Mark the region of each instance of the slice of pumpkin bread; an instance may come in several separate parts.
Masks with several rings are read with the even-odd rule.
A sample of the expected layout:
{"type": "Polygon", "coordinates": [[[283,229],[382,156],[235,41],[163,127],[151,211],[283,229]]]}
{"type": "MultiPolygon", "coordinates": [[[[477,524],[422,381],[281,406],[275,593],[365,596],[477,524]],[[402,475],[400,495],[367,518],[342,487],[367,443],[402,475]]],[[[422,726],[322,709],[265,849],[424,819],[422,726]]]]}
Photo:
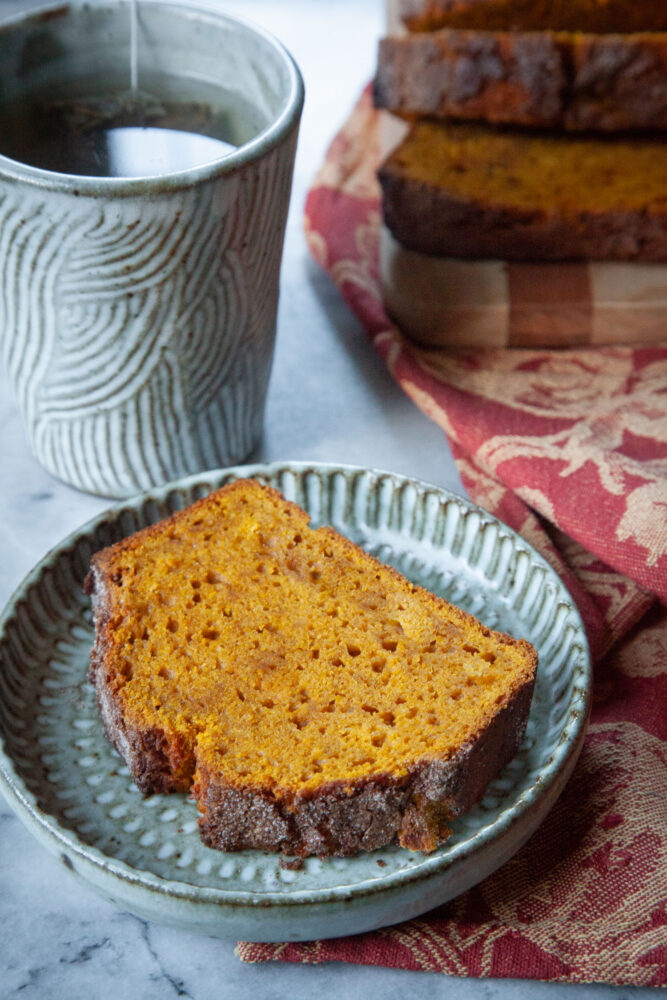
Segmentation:
{"type": "Polygon", "coordinates": [[[94,555],[85,586],[93,601],[97,637],[90,665],[105,730],[143,792],[192,791],[201,811],[200,828],[204,843],[223,850],[257,848],[301,855],[345,855],[395,842],[414,850],[431,851],[448,836],[447,822],[477,802],[489,781],[513,756],[525,731],[538,657],[529,642],[491,631],[471,616],[408,581],[330,528],[310,529],[308,515],[277,492],[252,480],[240,480],[215,492],[185,510],[94,555]]]}
{"type": "Polygon", "coordinates": [[[480,30],[555,31],[591,32],[600,34],[654,31],[658,32],[667,30],[667,6],[654,0],[392,0],[398,21],[412,31],[430,31],[448,27],[480,30]]]}
{"type": "Polygon", "coordinates": [[[375,106],[407,118],[428,117],[439,119],[476,120],[538,128],[559,128],[575,132],[590,131],[667,130],[667,32],[648,32],[630,35],[543,31],[526,32],[444,29],[437,31],[390,36],[380,41],[374,88],[375,106]]]}
{"type": "Polygon", "coordinates": [[[573,260],[577,259],[667,261],[667,143],[652,138],[594,137],[495,129],[484,125],[417,121],[401,145],[394,150],[379,170],[384,220],[396,240],[405,247],[433,255],[514,260],[573,260]]]}

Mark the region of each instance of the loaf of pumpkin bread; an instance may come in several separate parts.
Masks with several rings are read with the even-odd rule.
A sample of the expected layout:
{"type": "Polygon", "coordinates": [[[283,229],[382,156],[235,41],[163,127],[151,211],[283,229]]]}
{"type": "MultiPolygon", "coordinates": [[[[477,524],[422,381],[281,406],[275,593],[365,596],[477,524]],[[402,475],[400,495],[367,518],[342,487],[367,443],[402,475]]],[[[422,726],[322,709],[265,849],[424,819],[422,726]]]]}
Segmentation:
{"type": "Polygon", "coordinates": [[[489,781],[515,754],[526,726],[538,657],[530,643],[488,629],[472,617],[409,581],[330,528],[312,529],[305,511],[254,480],[240,480],[215,492],[175,515],[94,555],[85,587],[93,600],[96,636],[90,667],[105,730],[143,792],[192,791],[201,812],[200,831],[206,845],[225,850],[256,848],[298,855],[346,855],[396,842],[412,850],[431,851],[448,836],[448,821],[478,801],[489,781]]]}

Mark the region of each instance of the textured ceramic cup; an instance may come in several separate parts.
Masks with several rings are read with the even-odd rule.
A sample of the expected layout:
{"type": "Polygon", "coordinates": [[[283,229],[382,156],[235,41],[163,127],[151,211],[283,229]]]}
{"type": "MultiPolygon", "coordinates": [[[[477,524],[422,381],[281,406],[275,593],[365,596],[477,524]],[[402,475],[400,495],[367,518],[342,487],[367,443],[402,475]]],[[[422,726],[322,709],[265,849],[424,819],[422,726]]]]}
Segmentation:
{"type": "MultiPolygon", "coordinates": [[[[138,27],[139,73],[166,72],[172,80],[195,78],[217,85],[254,117],[251,137],[226,157],[176,173],[137,178],[89,177],[46,171],[0,155],[0,336],[5,364],[35,457],[55,476],[86,491],[119,498],[189,473],[238,462],[250,453],[260,434],[274,345],[280,264],[303,94],[301,75],[290,56],[272,36],[216,10],[161,0],[139,0],[138,27]]],[[[18,95],[97,72],[103,78],[129,71],[130,13],[128,2],[95,1],[54,5],[0,24],[0,95],[18,95]]]]}

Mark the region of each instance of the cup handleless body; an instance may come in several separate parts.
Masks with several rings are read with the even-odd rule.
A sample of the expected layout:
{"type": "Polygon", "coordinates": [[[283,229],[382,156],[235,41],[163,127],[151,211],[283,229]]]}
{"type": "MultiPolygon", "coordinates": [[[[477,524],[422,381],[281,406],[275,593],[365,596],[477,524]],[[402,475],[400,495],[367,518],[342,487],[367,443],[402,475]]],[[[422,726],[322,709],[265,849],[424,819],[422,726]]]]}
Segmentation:
{"type": "MultiPolygon", "coordinates": [[[[199,470],[236,463],[248,455],[260,435],[274,345],[280,266],[303,93],[301,78],[289,55],[272,38],[238,21],[208,10],[146,0],[139,5],[140,64],[167,74],[175,88],[193,66],[232,98],[236,92],[256,117],[249,136],[229,157],[177,173],[145,178],[83,177],[47,172],[0,156],[0,333],[3,358],[35,457],[55,476],[78,488],[109,496],[125,496],[199,470]]],[[[0,60],[9,87],[48,86],[49,76],[86,73],[82,49],[111,76],[118,72],[112,59],[128,59],[128,4],[55,7],[51,16],[16,19],[0,28],[0,58],[5,47],[14,57],[0,60]],[[30,53],[43,53],[31,66],[30,53]]]]}

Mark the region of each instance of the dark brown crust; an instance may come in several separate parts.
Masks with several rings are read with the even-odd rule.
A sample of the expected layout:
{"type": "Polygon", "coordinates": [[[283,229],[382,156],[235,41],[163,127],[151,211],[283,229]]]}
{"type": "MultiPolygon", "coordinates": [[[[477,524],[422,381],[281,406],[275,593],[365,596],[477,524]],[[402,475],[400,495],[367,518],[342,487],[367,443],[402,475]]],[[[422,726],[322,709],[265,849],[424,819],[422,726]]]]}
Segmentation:
{"type": "Polygon", "coordinates": [[[560,216],[539,207],[532,210],[486,204],[481,200],[463,200],[450,194],[445,187],[436,187],[417,180],[390,159],[381,168],[378,175],[382,189],[382,205],[384,221],[394,237],[404,247],[428,254],[461,258],[548,261],[582,260],[667,261],[667,212],[662,210],[586,211],[560,216]]]}
{"type": "Polygon", "coordinates": [[[380,43],[374,90],[375,105],[407,118],[419,116],[475,120],[532,127],[556,127],[572,131],[667,130],[667,34],[603,35],[546,32],[501,32],[446,29],[435,32],[384,38],[380,43]]]}
{"type": "MultiPolygon", "coordinates": [[[[200,828],[202,840],[209,846],[228,851],[255,848],[299,856],[347,855],[397,842],[413,850],[431,851],[448,836],[446,821],[470,809],[481,796],[488,783],[514,755],[524,735],[532,694],[537,655],[527,642],[499,633],[498,640],[524,647],[531,654],[533,673],[531,680],[518,689],[481,734],[449,760],[418,761],[402,780],[382,773],[357,782],[329,782],[310,793],[296,794],[284,790],[230,785],[200,762],[196,774],[193,750],[179,742],[175,735],[141,727],[124,716],[117,690],[108,632],[118,608],[115,598],[114,566],[118,557],[139,538],[160,532],[179,514],[95,554],[83,590],[91,596],[97,636],[91,656],[90,678],[96,689],[101,718],[107,737],[127,764],[138,787],[145,793],[192,790],[202,813],[200,828]]],[[[326,528],[343,547],[357,548],[351,541],[326,528]]],[[[397,571],[370,558],[389,575],[404,581],[397,571]]],[[[463,620],[475,620],[461,609],[454,609],[463,620]]],[[[436,603],[445,603],[429,594],[436,603]]],[[[208,502],[206,497],[195,506],[208,502]]]]}
{"type": "Polygon", "coordinates": [[[200,786],[196,795],[203,813],[200,823],[201,838],[208,846],[228,851],[255,848],[295,855],[344,856],[396,843],[414,850],[430,851],[447,836],[445,821],[469,811],[483,794],[489,782],[514,755],[523,738],[533,691],[533,680],[518,690],[508,705],[497,714],[483,733],[449,760],[419,761],[402,781],[383,774],[353,783],[331,782],[310,795],[281,799],[268,790],[230,787],[215,776],[200,772],[200,786]]]}
{"type": "Polygon", "coordinates": [[[642,31],[667,31],[667,6],[655,0],[605,0],[597,3],[577,4],[567,0],[498,0],[392,0],[396,8],[396,16],[412,31],[430,31],[448,27],[494,30],[557,30],[608,33],[612,32],[627,33],[642,31]]]}

